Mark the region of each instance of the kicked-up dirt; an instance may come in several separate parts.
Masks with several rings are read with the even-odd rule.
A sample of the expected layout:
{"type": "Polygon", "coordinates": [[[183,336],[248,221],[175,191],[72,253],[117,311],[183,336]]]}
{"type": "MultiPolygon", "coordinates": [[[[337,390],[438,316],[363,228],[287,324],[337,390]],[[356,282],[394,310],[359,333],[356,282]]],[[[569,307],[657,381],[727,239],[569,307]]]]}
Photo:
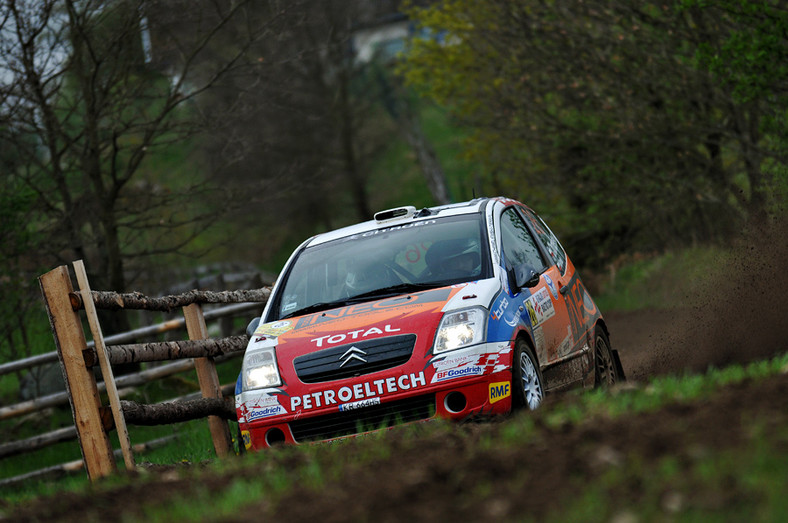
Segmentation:
{"type": "MultiPolygon", "coordinates": [[[[669,455],[688,470],[703,454],[731,451],[751,443],[754,437],[749,419],[768,420],[759,427],[761,435],[785,434],[788,423],[788,368],[785,373],[769,379],[724,387],[712,397],[699,402],[672,404],[658,411],[614,419],[597,419],[555,427],[543,422],[553,403],[575,401],[572,395],[549,397],[539,412],[514,414],[532,416],[541,436],[524,444],[498,448],[487,443],[498,433],[506,430],[507,421],[453,426],[439,433],[426,431],[424,438],[412,438],[397,430],[385,434],[391,453],[358,460],[348,455],[348,465],[318,491],[305,481],[286,493],[279,504],[251,500],[225,521],[273,520],[278,521],[501,521],[542,520],[574,498],[578,486],[592,483],[633,455],[643,462],[643,470],[669,455]]],[[[613,347],[618,349],[630,383],[642,383],[652,376],[700,372],[709,368],[764,359],[788,351],[787,276],[788,243],[781,227],[780,234],[758,235],[738,246],[729,271],[703,291],[690,296],[675,288],[676,307],[669,310],[606,313],[613,347]]],[[[62,494],[38,501],[4,516],[9,521],[145,521],[145,507],[166,506],[173,498],[223,490],[233,482],[253,478],[267,471],[248,467],[228,473],[211,472],[191,478],[165,466],[142,481],[116,489],[99,489],[86,495],[62,494]]],[[[662,517],[667,518],[687,506],[718,513],[725,520],[726,507],[744,501],[734,479],[713,486],[696,485],[663,494],[662,517]]],[[[648,477],[634,475],[606,494],[619,512],[587,515],[588,519],[638,521],[638,517],[625,511],[649,492],[648,477]]],[[[276,463],[286,470],[295,470],[309,459],[322,460],[320,452],[315,458],[294,452],[276,463]]],[[[347,445],[342,452],[368,452],[368,447],[347,445]]],[[[204,519],[215,520],[208,510],[204,519]]]]}

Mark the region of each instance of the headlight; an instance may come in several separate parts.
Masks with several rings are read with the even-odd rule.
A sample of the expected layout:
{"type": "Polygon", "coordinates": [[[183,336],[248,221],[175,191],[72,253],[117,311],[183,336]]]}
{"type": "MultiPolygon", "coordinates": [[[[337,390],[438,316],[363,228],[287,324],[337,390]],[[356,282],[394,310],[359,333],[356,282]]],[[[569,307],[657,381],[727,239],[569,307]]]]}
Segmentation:
{"type": "Polygon", "coordinates": [[[275,352],[273,348],[261,350],[245,355],[243,365],[243,380],[244,390],[258,389],[278,386],[281,385],[281,380],[277,366],[275,352]]]}
{"type": "Polygon", "coordinates": [[[482,342],[484,338],[485,324],[487,313],[483,308],[473,308],[450,313],[444,316],[438,328],[435,341],[434,354],[473,345],[482,342]]]}

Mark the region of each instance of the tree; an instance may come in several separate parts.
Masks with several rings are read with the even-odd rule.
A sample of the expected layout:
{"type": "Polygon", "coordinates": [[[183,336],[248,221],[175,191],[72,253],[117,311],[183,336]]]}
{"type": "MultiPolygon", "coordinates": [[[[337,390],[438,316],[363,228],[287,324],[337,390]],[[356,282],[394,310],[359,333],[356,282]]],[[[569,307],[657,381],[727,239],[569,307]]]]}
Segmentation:
{"type": "MultiPolygon", "coordinates": [[[[370,161],[386,146],[387,125],[381,122],[376,85],[363,75],[363,64],[356,63],[352,50],[353,29],[358,24],[374,19],[389,3],[373,3],[362,1],[296,1],[274,24],[279,38],[258,41],[252,52],[266,67],[258,69],[254,75],[236,75],[228,78],[228,89],[202,101],[206,111],[230,112],[233,116],[213,133],[207,148],[214,176],[233,181],[255,193],[253,206],[269,208],[277,223],[301,221],[308,215],[307,234],[313,234],[315,222],[323,229],[335,228],[337,221],[348,217],[344,209],[352,211],[352,219],[370,219],[371,211],[367,186],[370,161]],[[271,187],[276,187],[279,193],[272,195],[271,187]]],[[[257,5],[258,17],[265,6],[257,5]]]]}
{"type": "MultiPolygon", "coordinates": [[[[258,239],[249,242],[252,249],[270,253],[283,244],[291,249],[306,236],[351,222],[371,219],[375,206],[392,195],[370,194],[370,173],[374,163],[398,137],[400,132],[415,149],[421,166],[431,166],[430,172],[439,171],[439,165],[423,137],[396,84],[381,80],[383,67],[379,62],[358,60],[354,44],[358,31],[374,26],[396,11],[397,1],[335,0],[319,2],[297,1],[276,21],[275,30],[280,38],[260,40],[253,48],[253,55],[267,65],[253,74],[228,77],[228,88],[203,99],[201,105],[205,110],[233,114],[214,130],[205,149],[214,175],[245,189],[247,205],[234,216],[243,230],[258,239]]],[[[258,18],[266,6],[257,4],[258,18]]]]}
{"type": "MultiPolygon", "coordinates": [[[[149,174],[151,156],[171,150],[205,128],[206,123],[194,108],[194,100],[215,86],[224,75],[242,68],[260,67],[244,55],[251,44],[265,33],[267,25],[238,30],[249,2],[206,1],[184,5],[150,0],[106,0],[85,2],[76,0],[3,0],[0,4],[0,123],[0,146],[16,153],[14,168],[6,173],[16,192],[35,196],[30,205],[34,213],[25,226],[41,240],[35,244],[38,260],[47,266],[85,258],[95,288],[125,291],[127,282],[126,271],[132,261],[162,253],[176,252],[196,236],[215,215],[215,209],[190,206],[208,186],[196,175],[186,184],[165,186],[149,174]],[[206,60],[213,44],[232,26],[237,46],[220,60],[206,60]],[[188,40],[168,31],[167,23],[174,18],[191,23],[188,40]],[[164,65],[161,56],[172,58],[164,65]]],[[[3,254],[10,257],[25,255],[25,251],[3,254]]]]}
{"type": "MultiPolygon", "coordinates": [[[[568,231],[561,235],[578,244],[573,250],[589,261],[602,260],[633,248],[658,248],[672,243],[725,236],[742,218],[753,217],[765,204],[757,196],[764,193],[764,156],[769,142],[780,136],[774,131],[765,136],[755,117],[758,112],[784,114],[786,100],[774,81],[748,104],[736,99],[734,90],[720,82],[708,68],[699,67],[699,53],[711,35],[720,35],[721,41],[736,28],[748,27],[743,19],[736,20],[722,10],[699,5],[682,7],[653,2],[566,1],[535,4],[531,2],[453,0],[409,11],[435,37],[414,41],[405,70],[409,82],[441,103],[448,104],[461,122],[475,130],[467,150],[489,169],[488,186],[507,192],[527,192],[530,202],[568,231]]],[[[772,39],[784,43],[780,28],[785,12],[765,4],[757,4],[772,39]]],[[[784,164],[785,158],[771,153],[771,161],[784,164]]]]}
{"type": "Polygon", "coordinates": [[[768,211],[784,206],[788,176],[786,161],[788,157],[788,139],[785,134],[788,105],[788,11],[782,2],[771,0],[748,1],[742,0],[725,0],[712,3],[684,0],[680,7],[692,20],[700,32],[695,53],[698,67],[710,73],[730,99],[730,139],[737,144],[739,153],[737,170],[745,172],[749,187],[749,198],[741,202],[757,221],[763,221],[768,211]]]}

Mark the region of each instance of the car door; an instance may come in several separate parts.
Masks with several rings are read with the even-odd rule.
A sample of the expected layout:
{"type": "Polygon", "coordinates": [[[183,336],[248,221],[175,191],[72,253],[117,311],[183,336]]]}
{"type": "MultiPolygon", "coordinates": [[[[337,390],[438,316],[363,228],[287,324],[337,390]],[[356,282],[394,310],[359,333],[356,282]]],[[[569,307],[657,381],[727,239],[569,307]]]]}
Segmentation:
{"type": "MultiPolygon", "coordinates": [[[[526,264],[541,274],[536,285],[530,288],[510,289],[512,300],[519,305],[521,318],[526,325],[530,325],[538,359],[543,370],[551,368],[564,360],[571,351],[573,344],[573,338],[566,303],[557,286],[557,281],[560,270],[543,251],[517,208],[509,207],[503,211],[501,218],[502,249],[505,267],[508,271],[519,265],[526,264]]],[[[545,376],[548,388],[561,384],[570,379],[559,378],[557,383],[545,376]]]]}
{"type": "Polygon", "coordinates": [[[573,266],[557,238],[539,216],[531,208],[521,205],[518,209],[537,238],[543,254],[552,264],[542,277],[546,282],[553,296],[559,296],[567,315],[565,320],[568,336],[557,349],[558,362],[562,364],[553,371],[560,376],[553,377],[554,381],[570,384],[584,377],[592,365],[589,334],[594,320],[598,315],[595,306],[586,293],[573,266]]]}

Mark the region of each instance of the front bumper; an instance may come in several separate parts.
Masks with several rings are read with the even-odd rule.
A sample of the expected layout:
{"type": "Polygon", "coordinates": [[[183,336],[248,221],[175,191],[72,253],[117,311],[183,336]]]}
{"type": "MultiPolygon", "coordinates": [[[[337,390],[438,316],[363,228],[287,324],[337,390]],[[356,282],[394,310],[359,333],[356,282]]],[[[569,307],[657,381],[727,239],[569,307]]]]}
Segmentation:
{"type": "Polygon", "coordinates": [[[398,394],[350,403],[340,410],[333,406],[313,410],[306,414],[302,412],[285,416],[274,415],[249,421],[241,417],[239,408],[239,422],[242,438],[247,449],[263,449],[280,443],[293,444],[331,440],[370,432],[400,424],[424,421],[439,417],[457,420],[462,420],[479,416],[491,416],[509,412],[512,406],[511,387],[512,375],[508,368],[501,371],[442,382],[398,394]]]}

